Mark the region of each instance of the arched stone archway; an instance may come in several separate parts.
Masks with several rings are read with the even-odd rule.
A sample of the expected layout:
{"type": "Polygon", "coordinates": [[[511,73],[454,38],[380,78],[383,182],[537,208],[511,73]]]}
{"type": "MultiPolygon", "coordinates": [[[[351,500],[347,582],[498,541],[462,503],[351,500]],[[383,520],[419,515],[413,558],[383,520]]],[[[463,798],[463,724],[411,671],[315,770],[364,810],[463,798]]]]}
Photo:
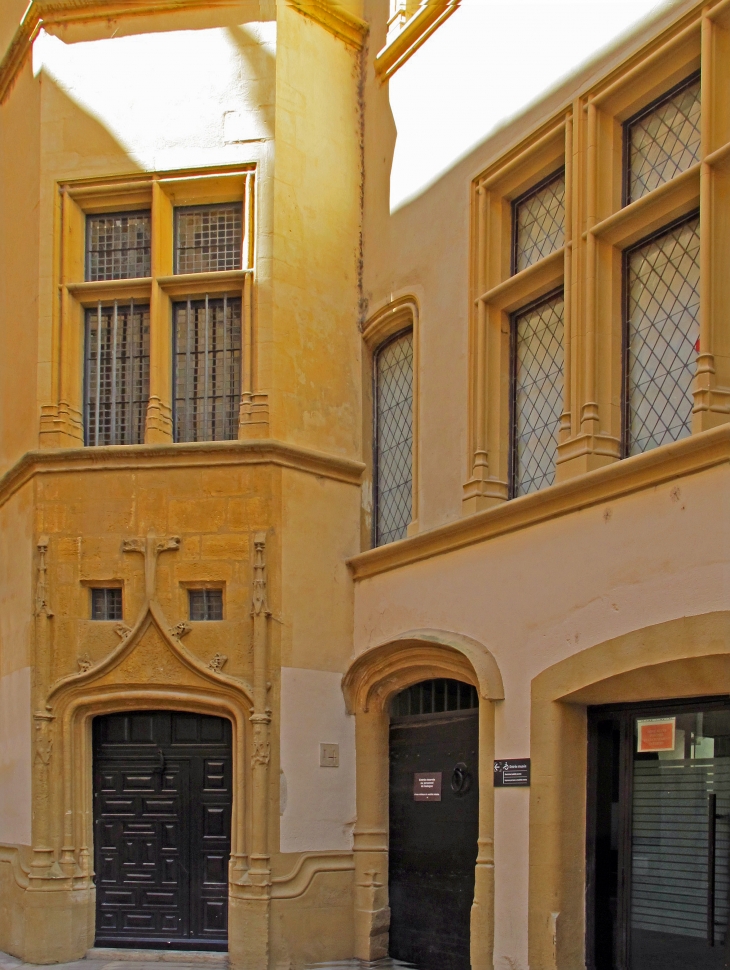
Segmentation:
{"type": "Polygon", "coordinates": [[[369,649],[354,660],[343,677],[342,686],[348,711],[356,716],[357,788],[357,822],[354,833],[356,877],[355,904],[355,956],[367,962],[387,956],[390,916],[388,901],[388,769],[389,703],[394,694],[421,680],[444,677],[461,680],[476,686],[479,696],[479,771],[480,783],[478,851],[475,875],[475,893],[471,916],[471,963],[473,970],[486,970],[493,962],[494,884],[494,805],[492,780],[494,753],[494,702],[504,699],[503,683],[497,662],[486,646],[466,636],[439,630],[409,631],[369,649]]]}

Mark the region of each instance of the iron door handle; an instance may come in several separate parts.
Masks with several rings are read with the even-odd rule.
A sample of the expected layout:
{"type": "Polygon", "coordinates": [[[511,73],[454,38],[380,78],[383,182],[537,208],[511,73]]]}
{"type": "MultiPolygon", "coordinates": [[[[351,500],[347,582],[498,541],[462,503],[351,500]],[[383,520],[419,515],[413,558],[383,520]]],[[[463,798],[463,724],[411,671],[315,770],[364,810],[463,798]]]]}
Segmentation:
{"type": "Polygon", "coordinates": [[[471,789],[471,775],[467,765],[462,762],[458,762],[453,770],[451,780],[451,786],[452,792],[457,795],[464,795],[471,789]]]}

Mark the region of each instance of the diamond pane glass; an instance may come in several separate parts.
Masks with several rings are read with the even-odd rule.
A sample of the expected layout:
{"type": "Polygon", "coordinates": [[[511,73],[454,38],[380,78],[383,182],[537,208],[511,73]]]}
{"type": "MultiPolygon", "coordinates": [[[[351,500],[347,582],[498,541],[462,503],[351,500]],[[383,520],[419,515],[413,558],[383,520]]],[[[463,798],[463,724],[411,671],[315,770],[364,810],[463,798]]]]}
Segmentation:
{"type": "Polygon", "coordinates": [[[149,390],[149,351],[150,317],[148,305],[127,304],[121,305],[116,302],[112,305],[86,310],[86,436],[88,445],[132,444],[143,443],[149,390]]]}
{"type": "Polygon", "coordinates": [[[242,339],[240,298],[225,298],[193,300],[174,304],[175,346],[175,441],[198,441],[231,440],[237,438],[239,417],[242,339]]]}
{"type": "Polygon", "coordinates": [[[564,374],[563,319],[564,297],[561,292],[515,318],[513,485],[514,496],[523,495],[553,484],[555,476],[555,462],[557,451],[557,433],[563,405],[564,374]]]}
{"type": "Polygon", "coordinates": [[[629,164],[627,202],[634,201],[686,170],[699,160],[700,150],[700,125],[701,115],[700,80],[696,79],[671,95],[628,126],[629,164]]]}
{"type": "Polygon", "coordinates": [[[389,342],[378,354],[376,360],[376,544],[381,545],[405,537],[412,513],[413,361],[413,334],[409,332],[389,342]]]}
{"type": "Polygon", "coordinates": [[[242,269],[242,204],[236,203],[223,205],[197,206],[177,209],[175,215],[175,272],[180,274],[235,270],[242,269]]]}
{"type": "Polygon", "coordinates": [[[149,277],[151,272],[151,225],[149,212],[137,212],[87,216],[86,228],[87,232],[86,280],[93,281],[149,277]]]}
{"type": "Polygon", "coordinates": [[[514,208],[514,236],[515,242],[514,271],[519,272],[562,247],[564,243],[565,211],[565,174],[561,173],[516,204],[514,208]]]}
{"type": "Polygon", "coordinates": [[[628,349],[627,358],[628,376],[627,450],[631,456],[691,434],[692,392],[699,336],[699,218],[695,217],[632,251],[628,259],[628,349]]]}

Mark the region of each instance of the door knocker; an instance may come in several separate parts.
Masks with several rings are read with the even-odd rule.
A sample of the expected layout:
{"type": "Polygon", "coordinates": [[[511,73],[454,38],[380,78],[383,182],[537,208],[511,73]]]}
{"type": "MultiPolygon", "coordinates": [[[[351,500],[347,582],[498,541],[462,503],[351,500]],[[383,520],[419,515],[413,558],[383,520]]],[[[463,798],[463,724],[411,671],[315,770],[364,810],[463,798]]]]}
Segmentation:
{"type": "Polygon", "coordinates": [[[464,795],[470,790],[471,786],[472,777],[465,763],[459,761],[453,769],[451,781],[451,788],[455,795],[464,795]]]}

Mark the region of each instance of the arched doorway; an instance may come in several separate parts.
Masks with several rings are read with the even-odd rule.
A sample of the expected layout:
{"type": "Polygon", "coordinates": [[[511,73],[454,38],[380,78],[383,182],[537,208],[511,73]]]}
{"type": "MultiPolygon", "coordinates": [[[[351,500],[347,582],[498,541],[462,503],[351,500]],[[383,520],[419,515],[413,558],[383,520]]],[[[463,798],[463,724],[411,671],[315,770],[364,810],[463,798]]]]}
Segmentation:
{"type": "Polygon", "coordinates": [[[479,828],[479,790],[478,763],[479,751],[478,694],[475,686],[453,679],[433,679],[417,683],[396,694],[390,702],[389,758],[389,841],[390,955],[424,970],[470,970],[470,917],[474,894],[479,828]]]}
{"type": "Polygon", "coordinates": [[[197,713],[166,710],[148,711],[143,710],[108,714],[93,719],[94,867],[96,874],[96,945],[165,948],[227,950],[228,866],[231,850],[231,823],[233,784],[232,725],[227,718],[197,713]]]}

